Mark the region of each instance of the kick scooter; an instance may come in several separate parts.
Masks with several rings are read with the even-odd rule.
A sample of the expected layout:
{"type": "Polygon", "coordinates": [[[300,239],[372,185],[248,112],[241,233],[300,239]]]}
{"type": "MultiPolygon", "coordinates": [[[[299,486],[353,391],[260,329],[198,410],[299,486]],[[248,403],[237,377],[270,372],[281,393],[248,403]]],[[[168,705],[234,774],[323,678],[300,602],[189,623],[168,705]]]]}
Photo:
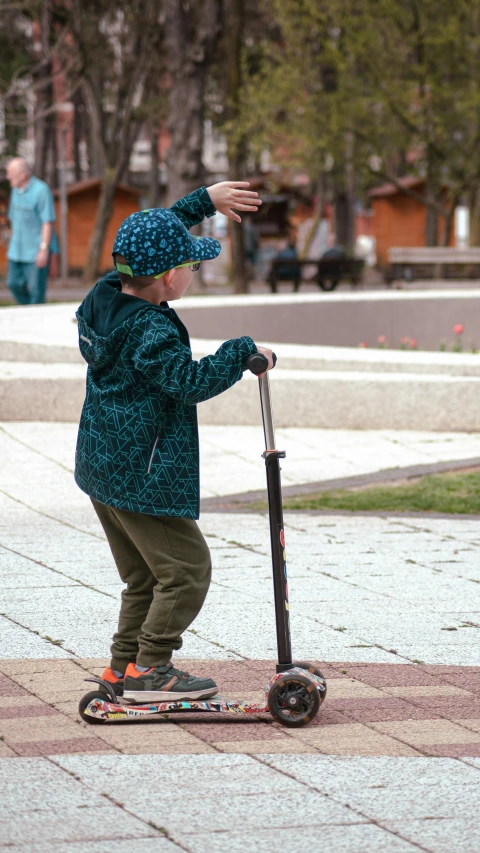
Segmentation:
{"type": "MultiPolygon", "coordinates": [[[[104,723],[109,721],[133,719],[154,715],[166,715],[182,712],[208,712],[224,714],[255,714],[270,713],[272,717],[284,726],[299,727],[310,723],[317,713],[326,695],[326,682],[321,672],[313,664],[292,660],[289,618],[288,588],[279,459],[286,457],[285,451],[276,451],[268,372],[258,378],[266,451],[262,454],[265,461],[267,484],[277,641],[278,661],[275,674],[265,688],[265,699],[261,702],[253,702],[246,700],[233,701],[217,696],[204,700],[178,700],[138,702],[116,696],[110,684],[98,678],[89,678],[85,680],[98,684],[97,689],[84,695],[79,706],[80,717],[88,723],[104,723]]],[[[267,358],[259,352],[249,357],[248,368],[256,375],[262,374],[268,366],[267,358]]]]}

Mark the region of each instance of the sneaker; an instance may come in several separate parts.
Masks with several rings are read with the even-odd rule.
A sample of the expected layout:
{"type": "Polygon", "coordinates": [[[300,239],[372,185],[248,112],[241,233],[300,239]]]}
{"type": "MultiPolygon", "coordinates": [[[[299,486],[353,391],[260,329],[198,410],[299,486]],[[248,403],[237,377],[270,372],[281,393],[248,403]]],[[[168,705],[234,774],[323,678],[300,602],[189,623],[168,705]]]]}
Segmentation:
{"type": "Polygon", "coordinates": [[[208,678],[198,678],[176,669],[171,662],[165,665],[154,667],[145,672],[139,672],[134,664],[129,664],[126,670],[123,695],[125,699],[130,699],[138,702],[149,701],[167,701],[203,699],[213,696],[219,691],[213,680],[208,678]]]}
{"type": "Polygon", "coordinates": [[[120,678],[115,675],[111,668],[107,667],[104,671],[102,675],[102,680],[108,682],[113,689],[116,696],[122,696],[124,688],[124,677],[120,678]]]}

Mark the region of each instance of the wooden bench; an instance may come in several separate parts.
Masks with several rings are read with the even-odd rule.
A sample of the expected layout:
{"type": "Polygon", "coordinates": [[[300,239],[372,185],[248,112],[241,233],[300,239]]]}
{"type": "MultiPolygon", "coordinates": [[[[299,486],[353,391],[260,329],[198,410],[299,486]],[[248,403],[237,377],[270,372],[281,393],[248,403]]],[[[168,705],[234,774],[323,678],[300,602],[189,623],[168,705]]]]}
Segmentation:
{"type": "Polygon", "coordinates": [[[348,280],[355,285],[360,284],[365,261],[359,259],[337,258],[330,258],[317,260],[279,259],[273,260],[267,277],[272,293],[277,293],[277,284],[278,280],[293,281],[294,292],[298,292],[302,280],[302,271],[304,267],[316,267],[315,275],[307,280],[316,282],[320,289],[327,292],[335,290],[341,280],[348,280]]]}
{"type": "Polygon", "coordinates": [[[480,278],[480,247],[461,249],[446,247],[390,247],[389,252],[390,267],[387,273],[387,280],[403,279],[409,281],[417,279],[438,278],[458,278],[473,279],[480,278]]]}

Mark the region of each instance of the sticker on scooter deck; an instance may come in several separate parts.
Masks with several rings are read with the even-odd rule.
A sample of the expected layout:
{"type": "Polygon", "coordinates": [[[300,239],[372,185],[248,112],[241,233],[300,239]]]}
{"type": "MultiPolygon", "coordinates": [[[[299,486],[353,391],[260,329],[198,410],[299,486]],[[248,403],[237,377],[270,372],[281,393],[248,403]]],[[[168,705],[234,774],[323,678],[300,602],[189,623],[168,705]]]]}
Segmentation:
{"type": "MultiPolygon", "coordinates": [[[[218,696],[212,699],[153,702],[149,702],[142,704],[128,704],[121,701],[116,702],[96,695],[83,709],[83,714],[96,720],[105,722],[110,721],[131,719],[154,715],[184,712],[208,712],[240,715],[261,714],[269,712],[267,697],[263,702],[237,701],[218,696]]],[[[324,697],[326,688],[324,679],[307,670],[297,667],[292,667],[288,674],[300,674],[309,678],[316,685],[322,702],[324,697]]],[[[276,673],[265,688],[266,698],[274,683],[286,673],[276,673]]]]}

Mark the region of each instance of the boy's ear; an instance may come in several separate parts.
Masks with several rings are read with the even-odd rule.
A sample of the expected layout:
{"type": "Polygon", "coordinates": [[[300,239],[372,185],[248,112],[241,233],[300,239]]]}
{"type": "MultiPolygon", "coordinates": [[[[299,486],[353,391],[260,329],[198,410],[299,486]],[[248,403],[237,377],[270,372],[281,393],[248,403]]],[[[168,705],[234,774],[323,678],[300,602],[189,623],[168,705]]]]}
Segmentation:
{"type": "Polygon", "coordinates": [[[168,270],[163,277],[163,280],[167,286],[167,287],[171,287],[176,273],[176,271],[173,267],[173,269],[168,270]]]}

